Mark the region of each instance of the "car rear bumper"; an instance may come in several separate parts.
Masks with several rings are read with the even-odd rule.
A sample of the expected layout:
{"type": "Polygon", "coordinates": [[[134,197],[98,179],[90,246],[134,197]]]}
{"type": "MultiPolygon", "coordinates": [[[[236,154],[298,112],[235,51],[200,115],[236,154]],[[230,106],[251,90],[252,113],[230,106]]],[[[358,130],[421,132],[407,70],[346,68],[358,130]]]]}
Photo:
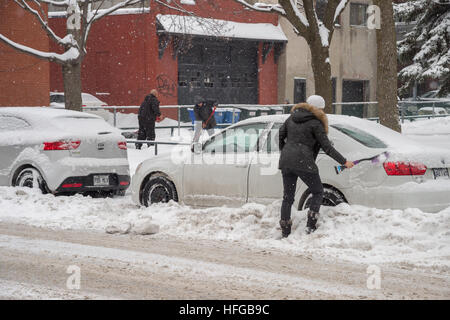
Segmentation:
{"type": "Polygon", "coordinates": [[[130,175],[120,175],[113,173],[104,173],[94,174],[96,173],[85,176],[72,176],[65,179],[59,186],[55,191],[57,193],[72,192],[83,193],[81,192],[100,191],[108,191],[125,190],[129,187],[130,183],[130,175]],[[109,185],[94,185],[94,176],[101,175],[109,177],[109,185]]]}
{"type": "Polygon", "coordinates": [[[425,212],[438,212],[450,207],[450,179],[446,180],[429,180],[421,183],[415,182],[409,182],[395,186],[377,187],[368,188],[360,187],[353,187],[350,192],[346,192],[346,198],[350,204],[356,204],[383,209],[398,209],[417,208],[425,212]]]}

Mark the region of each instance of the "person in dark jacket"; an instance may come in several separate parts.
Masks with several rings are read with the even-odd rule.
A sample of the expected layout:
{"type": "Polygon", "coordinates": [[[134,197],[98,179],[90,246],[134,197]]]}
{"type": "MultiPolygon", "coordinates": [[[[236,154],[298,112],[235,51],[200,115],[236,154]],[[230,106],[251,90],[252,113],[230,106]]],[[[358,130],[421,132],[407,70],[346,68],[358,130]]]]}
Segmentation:
{"type": "Polygon", "coordinates": [[[199,139],[202,133],[202,129],[208,130],[207,131],[210,136],[214,134],[214,128],[216,125],[216,121],[214,115],[215,108],[217,107],[217,102],[213,100],[208,100],[204,101],[201,97],[196,97],[196,101],[200,101],[194,106],[195,124],[195,130],[194,135],[193,142],[198,142],[199,139]]]}
{"type": "MultiPolygon", "coordinates": [[[[152,89],[149,95],[146,96],[139,109],[138,117],[139,127],[138,136],[137,140],[155,140],[155,123],[160,116],[161,118],[161,113],[159,108],[160,102],[158,99],[158,93],[156,89],[152,89]]],[[[136,149],[141,149],[142,144],[136,142],[136,149]]],[[[146,144],[150,147],[151,145],[150,143],[146,144]]]]}
{"type": "Polygon", "coordinates": [[[308,98],[306,103],[297,104],[292,107],[291,115],[285,122],[279,130],[279,145],[281,152],[279,162],[279,168],[282,172],[284,191],[282,204],[280,225],[282,230],[282,236],[286,237],[290,234],[292,222],[290,218],[291,212],[291,207],[294,201],[297,179],[300,178],[308,187],[312,195],[311,204],[308,213],[306,231],[310,233],[316,230],[316,223],[318,219],[319,211],[323,197],[323,188],[318,169],[315,161],[318,155],[320,148],[329,156],[348,168],[353,167],[353,162],[346,160],[331,144],[327,136],[328,130],[328,120],[326,115],[323,110],[325,103],[324,99],[319,96],[315,95],[308,98]]]}

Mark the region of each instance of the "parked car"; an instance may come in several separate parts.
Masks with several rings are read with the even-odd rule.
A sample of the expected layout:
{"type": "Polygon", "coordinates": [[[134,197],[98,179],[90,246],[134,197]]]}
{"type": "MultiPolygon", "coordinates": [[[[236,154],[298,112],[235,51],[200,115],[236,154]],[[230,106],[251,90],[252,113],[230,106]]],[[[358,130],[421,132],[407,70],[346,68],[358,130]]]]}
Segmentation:
{"type": "Polygon", "coordinates": [[[448,115],[448,114],[445,108],[439,107],[423,107],[418,110],[418,115],[448,115]]]}
{"type": "Polygon", "coordinates": [[[0,109],[0,185],[7,186],[38,187],[45,193],[108,193],[123,194],[129,186],[130,180],[126,141],[122,136],[119,131],[108,124],[100,117],[82,112],[41,107],[6,107],[0,109]]]}
{"type": "Polygon", "coordinates": [[[410,97],[402,100],[404,101],[402,105],[406,106],[408,110],[415,109],[416,111],[422,108],[427,107],[444,108],[449,115],[450,113],[450,94],[443,97],[437,97],[438,90],[433,90],[425,93],[415,98],[410,97]],[[421,103],[414,104],[415,101],[420,101],[421,103]]]}
{"type": "MultiPolygon", "coordinates": [[[[135,203],[147,206],[157,202],[177,201],[196,206],[241,205],[247,202],[268,203],[282,199],[283,188],[281,175],[278,169],[279,152],[278,145],[278,130],[289,115],[273,115],[252,118],[240,122],[216,134],[200,145],[195,145],[192,152],[188,149],[175,149],[171,154],[158,156],[144,161],[137,168],[132,180],[132,198],[135,203]]],[[[319,154],[317,161],[325,191],[323,203],[327,205],[336,205],[343,202],[371,207],[401,209],[413,207],[434,212],[450,206],[450,181],[449,176],[450,154],[444,154],[446,150],[433,149],[420,145],[396,132],[374,122],[354,117],[338,115],[329,115],[330,130],[329,137],[339,151],[350,160],[365,158],[388,152],[389,158],[383,159],[376,165],[366,161],[337,175],[335,167],[339,164],[323,153],[319,154]]],[[[308,207],[311,196],[305,185],[299,180],[295,204],[299,210],[308,207]]]]}
{"type": "MultiPolygon", "coordinates": [[[[107,106],[108,104],[102,101],[96,97],[88,93],[82,93],[82,106],[90,107],[101,106],[107,106]]],[[[50,92],[50,106],[56,108],[65,108],[65,99],[64,92],[50,92]]]]}
{"type": "MultiPolygon", "coordinates": [[[[96,97],[88,93],[82,93],[82,107],[92,107],[90,108],[97,107],[108,106],[108,104],[102,101],[96,97]]],[[[60,109],[65,109],[65,97],[63,92],[50,92],[50,107],[60,109]]],[[[100,116],[107,122],[111,116],[109,110],[90,109],[86,109],[86,112],[100,116]]]]}

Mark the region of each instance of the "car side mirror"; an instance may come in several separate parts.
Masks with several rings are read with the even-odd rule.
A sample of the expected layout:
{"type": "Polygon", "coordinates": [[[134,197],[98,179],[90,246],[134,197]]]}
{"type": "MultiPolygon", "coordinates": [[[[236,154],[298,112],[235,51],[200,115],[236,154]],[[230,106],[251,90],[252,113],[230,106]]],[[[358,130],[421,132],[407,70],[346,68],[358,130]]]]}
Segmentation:
{"type": "Polygon", "coordinates": [[[198,142],[195,142],[193,145],[193,149],[192,149],[195,154],[199,154],[202,153],[203,146],[202,143],[198,142]]]}

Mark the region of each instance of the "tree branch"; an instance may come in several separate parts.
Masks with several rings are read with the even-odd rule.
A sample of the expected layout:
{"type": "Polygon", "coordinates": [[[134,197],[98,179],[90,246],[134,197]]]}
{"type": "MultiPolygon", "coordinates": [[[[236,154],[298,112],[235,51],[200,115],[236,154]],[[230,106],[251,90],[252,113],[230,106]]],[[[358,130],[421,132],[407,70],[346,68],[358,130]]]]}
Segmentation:
{"type": "Polygon", "coordinates": [[[309,38],[309,30],[310,26],[304,14],[300,12],[296,5],[295,6],[295,1],[291,0],[279,0],[280,5],[282,6],[285,12],[285,16],[289,22],[293,25],[299,35],[303,37],[308,40],[309,38]]]}
{"type": "Polygon", "coordinates": [[[72,60],[78,58],[79,52],[76,48],[72,48],[63,54],[51,53],[38,50],[19,44],[11,40],[2,34],[0,34],[0,40],[12,47],[12,48],[24,53],[28,54],[40,59],[58,63],[63,65],[68,63],[72,60]]]}
{"type": "Polygon", "coordinates": [[[279,14],[280,15],[284,16],[287,14],[279,4],[272,4],[266,3],[258,5],[253,5],[244,0],[233,0],[241,4],[245,7],[249,8],[256,11],[265,12],[275,12],[279,14]]]}
{"type": "MultiPolygon", "coordinates": [[[[26,1],[27,0],[15,0],[13,1],[23,9],[33,14],[37,19],[48,36],[57,43],[63,45],[65,44],[63,40],[54,33],[52,29],[48,26],[48,22],[44,20],[37,10],[33,9],[26,1]]],[[[40,8],[40,3],[36,0],[34,1],[40,8]]]]}
{"type": "Polygon", "coordinates": [[[329,31],[329,43],[331,43],[331,41],[334,31],[336,22],[348,4],[350,2],[347,0],[329,0],[326,9],[323,21],[324,25],[329,31]]]}

